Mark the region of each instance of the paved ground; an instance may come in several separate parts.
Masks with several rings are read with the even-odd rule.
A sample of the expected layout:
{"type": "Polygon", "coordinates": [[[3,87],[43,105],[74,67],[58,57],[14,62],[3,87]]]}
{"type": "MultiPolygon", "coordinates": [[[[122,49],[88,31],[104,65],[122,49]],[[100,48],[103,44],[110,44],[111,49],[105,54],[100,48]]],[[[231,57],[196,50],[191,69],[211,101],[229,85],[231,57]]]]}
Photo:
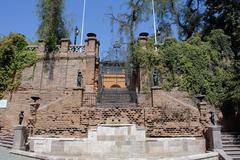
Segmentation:
{"type": "Polygon", "coordinates": [[[36,160],[36,159],[24,157],[16,155],[14,155],[9,153],[9,149],[8,149],[1,147],[0,148],[0,160],[36,160]]]}

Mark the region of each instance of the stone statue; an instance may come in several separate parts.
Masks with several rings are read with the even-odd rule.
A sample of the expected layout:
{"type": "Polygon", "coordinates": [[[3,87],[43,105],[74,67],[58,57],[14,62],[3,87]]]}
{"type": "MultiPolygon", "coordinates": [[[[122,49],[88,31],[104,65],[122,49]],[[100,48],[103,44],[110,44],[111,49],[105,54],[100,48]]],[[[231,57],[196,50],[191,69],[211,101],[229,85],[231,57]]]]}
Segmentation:
{"type": "Polygon", "coordinates": [[[211,123],[215,126],[216,124],[215,113],[211,111],[210,113],[209,111],[210,115],[210,119],[211,123]]]}
{"type": "Polygon", "coordinates": [[[77,79],[77,87],[81,87],[82,83],[82,73],[80,72],[78,72],[77,79]]]}
{"type": "Polygon", "coordinates": [[[153,76],[152,74],[153,78],[153,86],[159,86],[159,77],[157,69],[154,69],[153,76]]]}
{"type": "Polygon", "coordinates": [[[24,118],[24,111],[21,111],[19,114],[19,125],[22,125],[22,122],[24,118]]]}

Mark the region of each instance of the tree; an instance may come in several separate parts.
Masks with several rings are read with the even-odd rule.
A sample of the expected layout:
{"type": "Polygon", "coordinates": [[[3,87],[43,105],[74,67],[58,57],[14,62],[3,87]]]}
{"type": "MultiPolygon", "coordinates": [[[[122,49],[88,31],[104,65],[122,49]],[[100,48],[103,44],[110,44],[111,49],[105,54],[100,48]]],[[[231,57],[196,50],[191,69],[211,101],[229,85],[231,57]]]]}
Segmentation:
{"type": "Polygon", "coordinates": [[[27,50],[26,48],[28,44],[23,35],[16,33],[11,33],[9,36],[1,38],[0,41],[0,98],[4,96],[6,92],[15,90],[18,86],[20,83],[21,76],[21,72],[23,69],[32,65],[37,61],[37,57],[35,53],[27,50]]]}
{"type": "Polygon", "coordinates": [[[147,0],[130,0],[127,4],[127,11],[123,13],[119,13],[116,15],[115,16],[112,12],[108,14],[108,15],[111,20],[113,24],[115,23],[119,25],[119,32],[121,33],[125,33],[125,35],[129,38],[130,44],[133,43],[134,43],[135,38],[134,33],[137,27],[140,22],[144,21],[143,15],[146,13],[144,13],[146,10],[147,6],[145,5],[147,0]]]}
{"type": "Polygon", "coordinates": [[[211,30],[216,29],[223,29],[225,34],[231,37],[232,46],[232,50],[233,50],[236,56],[240,56],[239,54],[240,50],[240,1],[238,0],[230,0],[226,1],[218,0],[208,0],[205,2],[206,10],[204,20],[205,21],[204,28],[204,34],[207,34],[211,32],[211,30]]]}
{"type": "Polygon", "coordinates": [[[37,32],[40,38],[46,40],[47,45],[53,45],[53,46],[59,43],[61,38],[65,38],[68,37],[68,32],[65,25],[65,21],[63,17],[64,5],[64,0],[39,0],[37,6],[37,11],[40,21],[40,25],[37,32]]]}
{"type": "Polygon", "coordinates": [[[232,68],[232,64],[233,54],[231,51],[231,43],[230,38],[224,34],[222,30],[215,30],[210,33],[210,35],[203,40],[198,34],[190,38],[186,41],[178,41],[173,38],[169,38],[165,40],[163,44],[159,46],[159,50],[156,52],[154,48],[154,44],[152,40],[148,41],[147,50],[140,47],[137,48],[134,56],[135,63],[139,64],[150,73],[154,67],[158,69],[163,80],[162,83],[162,87],[167,90],[170,90],[178,86],[179,90],[186,91],[193,95],[201,94],[205,94],[207,98],[210,103],[220,107],[228,97],[229,88],[227,83],[231,78],[233,74],[232,68]],[[221,47],[224,43],[224,48],[221,47]]]}
{"type": "MultiPolygon", "coordinates": [[[[216,0],[207,0],[205,3],[206,7],[206,11],[205,15],[204,20],[205,23],[203,29],[204,27],[203,34],[208,35],[211,30],[216,29],[222,29],[226,35],[230,36],[232,45],[231,46],[232,50],[235,54],[234,59],[234,73],[230,81],[229,82],[229,86],[230,86],[228,94],[229,96],[229,100],[237,103],[240,104],[240,1],[238,0],[230,0],[226,1],[216,0]]],[[[224,46],[226,45],[221,45],[224,46]]]]}

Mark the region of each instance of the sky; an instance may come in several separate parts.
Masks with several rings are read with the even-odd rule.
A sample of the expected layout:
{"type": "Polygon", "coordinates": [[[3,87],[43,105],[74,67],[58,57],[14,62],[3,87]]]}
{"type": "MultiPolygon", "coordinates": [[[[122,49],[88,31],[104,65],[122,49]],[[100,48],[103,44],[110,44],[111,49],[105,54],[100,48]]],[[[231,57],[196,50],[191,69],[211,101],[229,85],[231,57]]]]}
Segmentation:
{"type": "MultiPolygon", "coordinates": [[[[0,36],[6,35],[12,32],[18,32],[23,34],[27,37],[29,41],[35,41],[39,38],[36,33],[39,23],[39,20],[36,13],[36,6],[37,0],[2,0],[0,8],[0,18],[1,22],[0,25],[0,36]]],[[[86,34],[90,32],[96,33],[97,37],[101,44],[100,49],[101,53],[106,52],[111,45],[114,41],[119,40],[119,36],[116,32],[114,33],[111,32],[112,28],[116,31],[117,30],[116,26],[112,27],[110,20],[106,14],[110,12],[110,7],[116,14],[120,11],[124,11],[124,5],[128,0],[86,0],[86,15],[85,20],[84,39],[86,38],[86,34]]],[[[68,27],[70,30],[71,36],[70,36],[72,43],[73,41],[74,29],[76,24],[81,31],[81,27],[83,4],[83,0],[66,0],[65,11],[65,17],[68,23],[68,27]]],[[[144,31],[153,34],[153,23],[151,21],[142,23],[137,31],[137,34],[144,31]]],[[[80,43],[80,35],[78,38],[78,43],[80,43]]]]}

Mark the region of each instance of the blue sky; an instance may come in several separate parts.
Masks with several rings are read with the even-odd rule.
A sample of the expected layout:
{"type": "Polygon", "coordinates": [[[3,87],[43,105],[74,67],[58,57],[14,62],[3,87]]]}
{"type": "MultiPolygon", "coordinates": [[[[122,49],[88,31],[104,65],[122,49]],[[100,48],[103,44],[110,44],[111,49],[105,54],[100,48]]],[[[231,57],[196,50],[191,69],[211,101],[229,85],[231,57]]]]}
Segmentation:
{"type": "MultiPolygon", "coordinates": [[[[11,32],[19,32],[25,35],[29,40],[34,41],[38,39],[36,32],[38,27],[39,22],[36,13],[36,6],[37,0],[5,0],[1,1],[0,12],[0,17],[1,21],[0,28],[0,36],[9,34],[11,32]]],[[[85,28],[84,35],[89,32],[93,32],[97,34],[97,36],[101,43],[101,48],[99,49],[103,52],[107,50],[111,45],[115,41],[119,39],[118,34],[111,33],[112,26],[109,19],[106,15],[112,6],[113,11],[117,13],[121,8],[125,8],[123,4],[127,2],[127,0],[87,0],[86,11],[85,28]]],[[[69,23],[69,27],[71,32],[71,39],[73,42],[73,28],[77,25],[80,29],[82,17],[83,0],[66,0],[65,14],[66,18],[69,23]]],[[[153,25],[151,21],[142,24],[138,29],[137,34],[143,31],[148,31],[151,35],[153,32],[153,25]]],[[[80,43],[80,36],[77,41],[80,43]]],[[[114,29],[117,30],[116,26],[114,29]]]]}

